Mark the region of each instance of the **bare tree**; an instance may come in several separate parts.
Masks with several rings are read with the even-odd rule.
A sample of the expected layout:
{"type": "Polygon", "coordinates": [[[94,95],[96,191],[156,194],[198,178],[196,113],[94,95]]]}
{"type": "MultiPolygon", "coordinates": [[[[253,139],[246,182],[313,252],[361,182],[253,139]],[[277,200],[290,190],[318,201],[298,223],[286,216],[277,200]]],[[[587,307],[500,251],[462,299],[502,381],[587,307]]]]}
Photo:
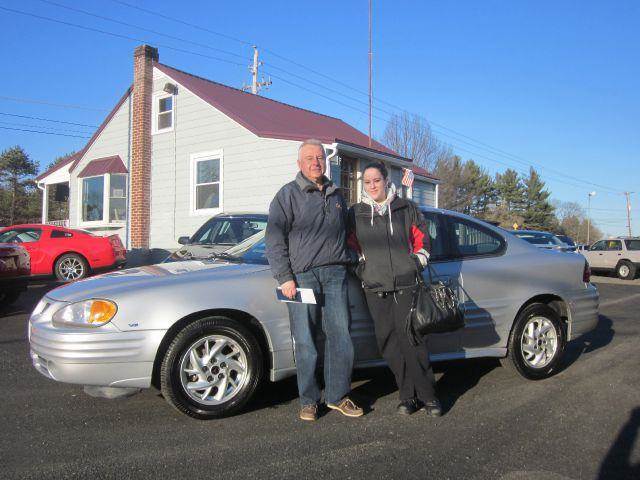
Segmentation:
{"type": "Polygon", "coordinates": [[[394,114],[388,122],[383,135],[382,142],[401,156],[412,159],[416,165],[420,166],[430,171],[434,170],[438,161],[452,156],[450,148],[437,139],[427,121],[415,114],[404,112],[400,115],[394,114]]]}

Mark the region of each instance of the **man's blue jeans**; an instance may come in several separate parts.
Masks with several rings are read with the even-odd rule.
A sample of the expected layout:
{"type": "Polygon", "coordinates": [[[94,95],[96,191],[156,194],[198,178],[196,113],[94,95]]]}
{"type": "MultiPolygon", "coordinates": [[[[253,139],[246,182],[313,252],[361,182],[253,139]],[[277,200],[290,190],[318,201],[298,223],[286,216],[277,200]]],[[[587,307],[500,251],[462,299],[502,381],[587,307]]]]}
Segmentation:
{"type": "Polygon", "coordinates": [[[302,406],[319,403],[321,394],[315,375],[318,355],[315,342],[316,334],[321,327],[325,335],[324,362],[325,399],[326,403],[337,403],[349,393],[350,389],[354,352],[349,330],[349,312],[347,290],[347,276],[346,267],[342,265],[317,267],[294,276],[298,288],[312,288],[319,305],[295,303],[287,303],[289,309],[291,329],[294,341],[294,348],[299,395],[302,406]]]}

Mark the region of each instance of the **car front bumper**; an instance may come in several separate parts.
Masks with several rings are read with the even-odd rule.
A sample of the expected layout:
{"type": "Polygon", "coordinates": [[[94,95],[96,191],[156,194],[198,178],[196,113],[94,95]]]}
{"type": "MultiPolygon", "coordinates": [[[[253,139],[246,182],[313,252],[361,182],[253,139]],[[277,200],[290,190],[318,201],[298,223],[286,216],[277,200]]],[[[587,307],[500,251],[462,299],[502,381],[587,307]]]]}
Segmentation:
{"type": "Polygon", "coordinates": [[[567,334],[568,340],[572,340],[595,329],[598,322],[599,294],[597,288],[592,284],[587,284],[586,288],[575,291],[569,296],[570,318],[568,324],[568,330],[567,334]]]}
{"type": "Polygon", "coordinates": [[[61,382],[96,386],[146,388],[150,386],[154,360],[159,344],[167,331],[161,330],[121,331],[112,323],[96,328],[74,327],[58,327],[51,322],[51,315],[67,303],[54,301],[45,298],[37,306],[29,321],[29,329],[28,333],[32,363],[36,370],[48,378],[61,382]]]}

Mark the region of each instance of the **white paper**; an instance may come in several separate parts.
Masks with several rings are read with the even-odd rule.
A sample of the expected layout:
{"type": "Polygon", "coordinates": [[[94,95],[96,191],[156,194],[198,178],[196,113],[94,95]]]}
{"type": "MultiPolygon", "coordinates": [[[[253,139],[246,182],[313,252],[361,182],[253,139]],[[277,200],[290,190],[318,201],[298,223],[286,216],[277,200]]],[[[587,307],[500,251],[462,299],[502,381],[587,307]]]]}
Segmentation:
{"type": "Polygon", "coordinates": [[[284,296],[280,287],[277,287],[277,297],[279,301],[289,303],[294,303],[317,304],[316,299],[313,290],[309,288],[297,288],[296,297],[293,299],[289,299],[284,296]]]}

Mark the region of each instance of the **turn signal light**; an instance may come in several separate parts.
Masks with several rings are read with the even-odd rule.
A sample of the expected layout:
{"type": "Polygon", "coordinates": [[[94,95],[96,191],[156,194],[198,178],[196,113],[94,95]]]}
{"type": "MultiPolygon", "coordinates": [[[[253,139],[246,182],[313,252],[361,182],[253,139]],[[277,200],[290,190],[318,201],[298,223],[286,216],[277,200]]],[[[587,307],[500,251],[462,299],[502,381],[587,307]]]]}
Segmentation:
{"type": "Polygon", "coordinates": [[[99,325],[108,322],[115,315],[116,311],[116,307],[114,303],[108,301],[102,300],[94,300],[91,305],[89,314],[88,323],[93,324],[97,324],[99,325]]]}

